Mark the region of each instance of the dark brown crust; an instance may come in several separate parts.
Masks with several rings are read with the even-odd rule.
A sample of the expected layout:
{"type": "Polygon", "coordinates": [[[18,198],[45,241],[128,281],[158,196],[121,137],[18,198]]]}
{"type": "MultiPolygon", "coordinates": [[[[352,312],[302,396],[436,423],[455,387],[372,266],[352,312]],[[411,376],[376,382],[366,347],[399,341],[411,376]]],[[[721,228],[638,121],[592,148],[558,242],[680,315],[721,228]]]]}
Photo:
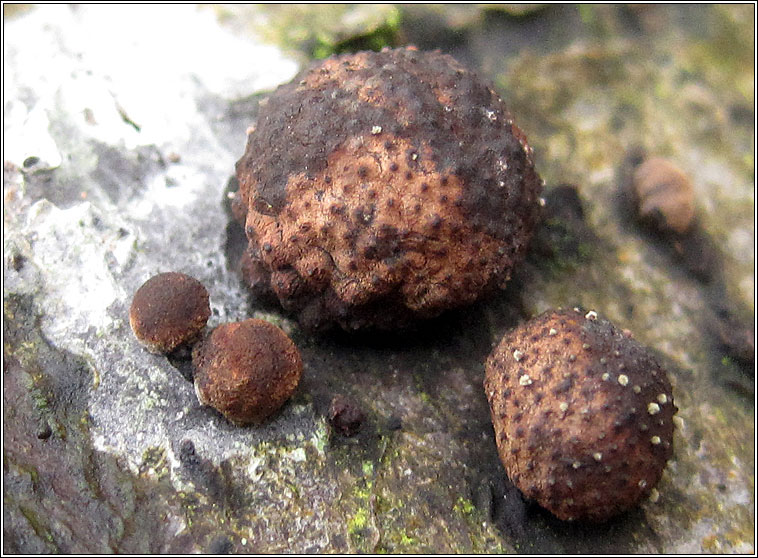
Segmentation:
{"type": "Polygon", "coordinates": [[[153,352],[168,353],[180,346],[194,341],[204,328],[210,315],[209,295],[204,286],[191,276],[176,272],[169,272],[156,275],[144,283],[135,294],[130,309],[130,323],[137,339],[153,352]]]}
{"type": "Polygon", "coordinates": [[[361,409],[353,400],[341,395],[336,395],[331,402],[328,418],[329,422],[335,430],[345,437],[351,437],[358,433],[365,419],[365,414],[361,409]]]}
{"type": "Polygon", "coordinates": [[[498,451],[509,477],[520,490],[561,519],[603,521],[632,507],[656,485],[672,453],[674,404],[670,384],[665,372],[647,349],[593,313],[566,310],[548,312],[506,334],[486,363],[485,390],[490,404],[498,451]]]}
{"type": "Polygon", "coordinates": [[[280,408],[290,397],[299,383],[303,367],[301,358],[296,346],[280,328],[262,320],[251,319],[241,322],[224,324],[214,329],[193,351],[195,389],[200,401],[215,408],[231,421],[240,425],[262,422],[280,408]]]}
{"type": "Polygon", "coordinates": [[[402,326],[413,318],[433,316],[448,308],[470,303],[484,292],[504,284],[523,255],[537,219],[541,182],[533,168],[530,149],[496,92],[447,55],[400,49],[335,57],[316,63],[287,85],[281,86],[261,109],[256,127],[249,135],[245,154],[237,164],[241,207],[248,207],[244,219],[250,246],[249,256],[258,259],[270,271],[269,286],[286,308],[299,314],[305,325],[313,327],[337,322],[346,328],[402,326]]]}

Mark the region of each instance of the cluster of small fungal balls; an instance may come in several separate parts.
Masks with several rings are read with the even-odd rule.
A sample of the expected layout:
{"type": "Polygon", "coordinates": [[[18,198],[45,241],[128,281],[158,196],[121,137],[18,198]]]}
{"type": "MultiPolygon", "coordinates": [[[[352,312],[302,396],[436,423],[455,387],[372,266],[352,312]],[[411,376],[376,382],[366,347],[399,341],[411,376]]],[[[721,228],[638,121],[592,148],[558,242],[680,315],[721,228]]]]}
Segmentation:
{"type": "Polygon", "coordinates": [[[282,330],[266,321],[255,319],[219,325],[207,335],[203,335],[210,313],[209,296],[205,287],[195,279],[182,273],[169,272],[156,275],[144,283],[134,295],[129,314],[131,326],[138,340],[153,353],[168,353],[193,345],[192,354],[195,390],[200,404],[212,406],[233,423],[240,425],[263,422],[280,408],[291,396],[299,383],[303,367],[299,351],[292,341],[282,330]]]}
{"type": "MultiPolygon", "coordinates": [[[[250,129],[246,151],[235,167],[240,188],[231,205],[236,218],[245,228],[248,244],[241,263],[243,278],[258,295],[274,297],[306,327],[393,328],[472,302],[490,289],[504,286],[524,255],[538,220],[542,182],[533,167],[531,148],[496,92],[449,56],[408,48],[334,57],[316,63],[276,91],[261,108],[256,126],[250,129]]],[[[550,311],[507,333],[487,361],[485,383],[500,457],[511,480],[522,492],[562,519],[604,520],[629,508],[654,489],[671,454],[675,408],[667,375],[648,350],[594,312],[550,311]]],[[[197,397],[237,423],[260,422],[273,413],[295,391],[303,366],[296,348],[281,330],[258,319],[220,326],[194,346],[193,357],[197,397]]],[[[164,274],[150,280],[136,293],[130,317],[136,335],[152,350],[168,352],[199,337],[209,314],[207,291],[199,283],[179,274],[164,274]]],[[[661,204],[646,166],[636,176],[641,214],[657,209],[674,229],[684,228],[691,212],[687,202],[661,204]],[[670,207],[684,214],[684,219],[671,217],[670,207]]],[[[329,420],[343,435],[354,435],[363,419],[362,412],[345,399],[334,398],[329,420]]],[[[674,172],[666,176],[679,185],[674,172]]]]}

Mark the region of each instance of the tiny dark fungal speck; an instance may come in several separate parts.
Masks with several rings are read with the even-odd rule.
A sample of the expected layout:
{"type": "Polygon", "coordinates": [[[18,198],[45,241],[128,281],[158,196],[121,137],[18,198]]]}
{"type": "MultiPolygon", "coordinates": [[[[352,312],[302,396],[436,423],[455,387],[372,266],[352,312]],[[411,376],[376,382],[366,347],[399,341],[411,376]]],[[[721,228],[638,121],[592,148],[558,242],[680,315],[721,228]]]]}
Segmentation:
{"type": "Polygon", "coordinates": [[[227,537],[223,535],[219,535],[213,539],[209,545],[208,550],[209,554],[229,554],[233,550],[234,546],[231,540],[227,537]]]}
{"type": "Polygon", "coordinates": [[[391,415],[387,420],[387,429],[391,431],[400,430],[402,427],[402,422],[401,418],[395,415],[391,415]]]}
{"type": "Polygon", "coordinates": [[[51,437],[52,433],[52,429],[48,421],[44,420],[40,425],[36,433],[37,438],[41,440],[46,440],[51,437]]]}
{"type": "Polygon", "coordinates": [[[352,437],[358,433],[365,419],[365,414],[355,401],[342,395],[336,395],[332,400],[329,411],[328,419],[334,430],[346,437],[352,437]]]}
{"type": "Polygon", "coordinates": [[[11,266],[13,270],[17,272],[21,271],[24,266],[26,262],[26,258],[21,254],[17,252],[14,252],[11,257],[11,266]]]}

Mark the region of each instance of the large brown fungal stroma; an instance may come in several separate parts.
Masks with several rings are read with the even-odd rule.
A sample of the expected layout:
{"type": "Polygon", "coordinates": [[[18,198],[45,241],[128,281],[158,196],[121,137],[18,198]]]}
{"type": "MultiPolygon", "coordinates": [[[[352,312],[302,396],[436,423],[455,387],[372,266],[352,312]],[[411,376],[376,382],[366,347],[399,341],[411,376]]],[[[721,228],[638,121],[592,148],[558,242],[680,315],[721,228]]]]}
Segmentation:
{"type": "Polygon", "coordinates": [[[168,353],[197,339],[204,328],[210,315],[209,295],[206,289],[199,281],[188,275],[176,272],[166,272],[153,276],[138,289],[133,298],[129,315],[130,324],[138,340],[153,353],[168,353]]]}
{"type": "Polygon", "coordinates": [[[665,372],[647,349],[592,311],[565,310],[546,313],[507,333],[486,362],[485,390],[489,401],[499,454],[510,479],[522,492],[561,519],[603,521],[632,507],[656,485],[672,453],[674,404],[670,384],[665,372]]]}
{"type": "Polygon", "coordinates": [[[290,339],[281,329],[263,320],[249,319],[242,322],[229,323],[218,326],[201,342],[196,345],[193,351],[194,383],[198,399],[202,404],[212,406],[233,423],[243,425],[262,422],[280,408],[291,396],[299,383],[303,367],[298,349],[290,339]]]}
{"type": "Polygon", "coordinates": [[[396,327],[418,317],[433,317],[446,309],[470,303],[490,289],[504,285],[523,256],[538,216],[541,181],[534,169],[529,145],[496,92],[448,55],[406,48],[339,56],[320,61],[277,90],[261,108],[256,125],[249,133],[246,152],[236,165],[240,190],[234,204],[235,215],[244,223],[249,246],[243,258],[243,276],[260,295],[273,292],[285,308],[298,314],[302,325],[313,328],[339,323],[344,329],[396,327]]]}

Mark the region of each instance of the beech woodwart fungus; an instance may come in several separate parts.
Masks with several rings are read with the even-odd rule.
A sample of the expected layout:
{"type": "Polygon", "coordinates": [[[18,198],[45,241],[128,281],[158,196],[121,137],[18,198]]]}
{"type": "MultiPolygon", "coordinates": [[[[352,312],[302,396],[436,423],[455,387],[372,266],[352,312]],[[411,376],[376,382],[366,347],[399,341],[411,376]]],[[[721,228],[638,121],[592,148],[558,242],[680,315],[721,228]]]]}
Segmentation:
{"type": "Polygon", "coordinates": [[[256,126],[249,131],[246,150],[236,167],[240,188],[233,206],[250,242],[242,261],[245,275],[256,293],[273,292],[284,308],[297,314],[302,325],[312,330],[337,323],[347,330],[368,327],[385,329],[408,324],[412,319],[434,317],[446,309],[470,303],[483,293],[507,282],[514,267],[523,257],[538,217],[541,181],[533,166],[531,149],[497,92],[448,55],[406,48],[337,56],[318,62],[278,89],[261,108],[256,126]]]}
{"type": "Polygon", "coordinates": [[[150,351],[156,353],[168,353],[182,345],[188,344],[197,339],[204,328],[210,315],[209,295],[204,286],[194,278],[178,272],[169,272],[156,275],[144,283],[135,293],[130,309],[129,320],[136,337],[150,351]]]}
{"type": "Polygon", "coordinates": [[[507,333],[486,362],[485,390],[489,401],[499,454],[510,479],[522,492],[561,519],[603,521],[632,507],[657,484],[672,452],[674,406],[670,384],[665,372],[647,349],[593,312],[570,310],[548,312],[507,333]]]}
{"type": "Polygon", "coordinates": [[[336,395],[332,400],[328,416],[329,422],[335,430],[344,436],[349,437],[353,436],[359,432],[366,415],[357,404],[351,399],[341,395],[336,395]]]}
{"type": "Polygon", "coordinates": [[[658,157],[654,157],[646,160],[635,169],[633,177],[633,193],[637,206],[638,218],[656,229],[664,231],[673,231],[680,234],[687,232],[691,225],[695,216],[694,190],[691,182],[685,173],[668,160],[658,157]]]}
{"type": "Polygon", "coordinates": [[[193,352],[194,381],[196,394],[201,404],[212,406],[232,422],[239,425],[262,422],[280,408],[290,397],[299,383],[303,366],[299,352],[295,345],[281,329],[263,320],[249,319],[242,322],[224,324],[216,328],[201,342],[196,345],[193,352]]]}

